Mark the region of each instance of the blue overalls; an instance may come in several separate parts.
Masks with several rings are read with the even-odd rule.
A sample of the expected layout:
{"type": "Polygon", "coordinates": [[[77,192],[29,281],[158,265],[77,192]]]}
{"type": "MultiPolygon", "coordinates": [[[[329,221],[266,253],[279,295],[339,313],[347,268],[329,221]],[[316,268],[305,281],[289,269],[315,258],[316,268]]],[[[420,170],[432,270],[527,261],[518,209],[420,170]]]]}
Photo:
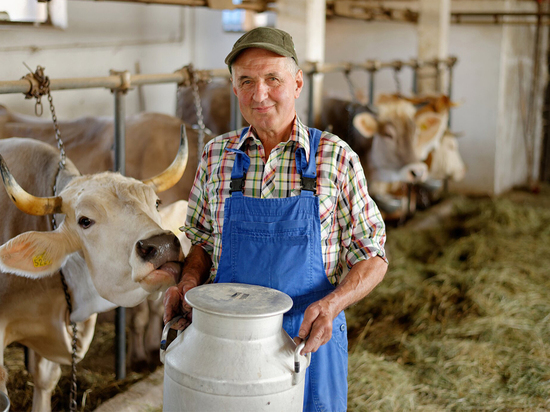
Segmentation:
{"type": "MultiPolygon", "coordinates": [[[[289,295],[294,301],[292,309],[283,316],[283,328],[292,337],[297,336],[306,308],[335,289],[326,276],[322,257],[319,206],[319,199],[315,196],[316,184],[316,154],[322,131],[310,128],[310,158],[308,163],[303,147],[296,150],[296,164],[298,173],[302,176],[302,190],[299,196],[276,199],[262,199],[243,196],[244,179],[250,163],[248,155],[239,150],[230,150],[237,153],[231,175],[232,183],[231,196],[225,202],[221,257],[215,282],[254,284],[279,290],[289,295]]],[[[348,348],[345,316],[343,310],[334,320],[331,340],[312,354],[311,363],[306,372],[304,404],[304,411],[344,412],[347,408],[347,396],[348,348]]],[[[241,140],[246,133],[246,128],[241,135],[241,140]]]]}

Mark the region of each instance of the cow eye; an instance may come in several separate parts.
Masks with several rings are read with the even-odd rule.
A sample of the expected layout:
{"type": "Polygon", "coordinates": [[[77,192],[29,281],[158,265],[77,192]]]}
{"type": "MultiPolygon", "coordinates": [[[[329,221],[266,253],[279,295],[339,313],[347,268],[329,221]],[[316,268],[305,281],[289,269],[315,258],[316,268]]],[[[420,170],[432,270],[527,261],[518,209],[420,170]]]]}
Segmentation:
{"type": "Polygon", "coordinates": [[[92,226],[95,222],[87,217],[84,216],[80,218],[78,222],[79,226],[83,228],[84,229],[86,229],[92,226]]]}
{"type": "Polygon", "coordinates": [[[156,202],[156,208],[158,212],[159,208],[159,207],[162,203],[163,202],[159,199],[157,199],[156,202]]]}

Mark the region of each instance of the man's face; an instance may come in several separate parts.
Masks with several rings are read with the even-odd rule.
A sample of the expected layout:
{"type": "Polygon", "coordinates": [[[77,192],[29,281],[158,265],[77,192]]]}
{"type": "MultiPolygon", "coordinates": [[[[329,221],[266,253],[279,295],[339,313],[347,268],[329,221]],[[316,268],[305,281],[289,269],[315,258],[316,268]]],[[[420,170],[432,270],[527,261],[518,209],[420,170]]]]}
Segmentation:
{"type": "Polygon", "coordinates": [[[289,69],[290,65],[287,57],[281,56],[267,50],[256,48],[243,50],[232,65],[233,81],[233,90],[238,98],[241,112],[246,121],[254,127],[260,134],[264,132],[278,134],[284,132],[293,121],[295,114],[295,100],[300,94],[303,84],[303,75],[300,69],[295,76],[289,69]]]}

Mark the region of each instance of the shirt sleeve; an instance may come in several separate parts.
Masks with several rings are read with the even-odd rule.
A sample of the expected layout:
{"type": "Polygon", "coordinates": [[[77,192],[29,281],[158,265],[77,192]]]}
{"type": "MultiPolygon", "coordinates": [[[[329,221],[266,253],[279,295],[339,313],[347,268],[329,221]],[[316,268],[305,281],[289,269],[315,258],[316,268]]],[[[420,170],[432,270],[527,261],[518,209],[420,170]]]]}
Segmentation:
{"type": "Polygon", "coordinates": [[[352,152],[349,158],[347,174],[342,186],[341,194],[338,200],[337,211],[337,216],[342,235],[341,241],[342,247],[346,250],[345,257],[347,265],[351,267],[361,260],[365,260],[378,255],[387,262],[387,258],[384,247],[386,239],[385,225],[380,212],[377,206],[368,193],[366,179],[359,159],[356,153],[352,152]]]}
{"type": "Polygon", "coordinates": [[[209,205],[208,192],[206,189],[206,184],[208,177],[207,163],[208,155],[208,146],[207,144],[202,156],[189,197],[187,214],[184,229],[184,233],[193,245],[201,245],[209,255],[212,256],[214,245],[214,240],[212,234],[212,226],[211,215],[209,205]]]}

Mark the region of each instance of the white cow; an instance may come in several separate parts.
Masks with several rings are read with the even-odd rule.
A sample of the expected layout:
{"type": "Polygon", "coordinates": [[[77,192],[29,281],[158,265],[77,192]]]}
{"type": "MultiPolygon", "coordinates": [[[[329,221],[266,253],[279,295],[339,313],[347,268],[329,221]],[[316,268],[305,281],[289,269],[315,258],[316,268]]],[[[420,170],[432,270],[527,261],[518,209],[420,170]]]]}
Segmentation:
{"type": "MultiPolygon", "coordinates": [[[[142,112],[125,118],[126,139],[125,162],[125,174],[136,179],[143,179],[161,172],[171,163],[178,146],[178,139],[183,122],[175,117],[159,113],[142,112]]],[[[93,174],[113,169],[114,118],[89,116],[68,121],[60,120],[58,122],[67,155],[73,162],[82,174],[93,174]]],[[[159,352],[163,310],[162,299],[157,302],[149,300],[127,311],[129,332],[128,347],[128,365],[135,371],[155,368],[160,365],[159,352]]],[[[0,138],[16,137],[30,137],[56,146],[55,134],[51,120],[16,113],[0,104],[0,138]]],[[[184,174],[180,181],[170,189],[159,194],[163,205],[171,204],[181,199],[187,199],[193,182],[198,163],[197,153],[197,132],[188,126],[189,147],[190,157],[184,174]]],[[[219,97],[217,92],[212,97],[208,91],[208,97],[203,103],[212,107],[223,107],[222,102],[207,103],[213,97],[219,97]]],[[[98,321],[113,318],[114,312],[98,317],[98,321]]],[[[183,219],[178,225],[183,225],[183,219]]]]}
{"type": "Polygon", "coordinates": [[[155,297],[178,280],[183,256],[179,241],[175,235],[161,227],[157,193],[170,188],[181,178],[187,162],[187,142],[183,138],[176,159],[166,171],[149,180],[141,181],[110,172],[82,176],[71,161],[58,173],[59,153],[51,146],[32,139],[11,138],[0,140],[0,168],[6,191],[0,192],[1,227],[0,270],[0,391],[6,392],[6,379],[3,372],[3,350],[9,343],[19,342],[36,352],[35,361],[30,367],[34,382],[33,411],[50,411],[52,394],[61,373],[59,364],[71,364],[71,337],[68,319],[78,323],[77,360],[84,356],[92,339],[96,314],[119,306],[132,307],[151,297],[155,297]],[[69,314],[59,274],[61,268],[67,284],[73,309],[69,314]],[[59,228],[51,230],[51,214],[55,214],[59,228]],[[52,197],[52,189],[55,184],[58,193],[52,197]]]}
{"type": "Polygon", "coordinates": [[[366,138],[372,140],[372,146],[367,154],[366,169],[370,193],[380,202],[385,203],[384,209],[391,209],[390,203],[395,203],[394,208],[402,215],[404,203],[398,198],[396,203],[395,193],[401,195],[404,186],[421,184],[433,179],[441,178],[430,170],[429,159],[434,153],[439,152],[439,157],[443,153],[440,148],[447,127],[449,111],[452,104],[447,96],[441,96],[412,99],[391,95],[380,95],[376,103],[377,115],[367,112],[356,115],[353,120],[354,127],[366,138]]]}

